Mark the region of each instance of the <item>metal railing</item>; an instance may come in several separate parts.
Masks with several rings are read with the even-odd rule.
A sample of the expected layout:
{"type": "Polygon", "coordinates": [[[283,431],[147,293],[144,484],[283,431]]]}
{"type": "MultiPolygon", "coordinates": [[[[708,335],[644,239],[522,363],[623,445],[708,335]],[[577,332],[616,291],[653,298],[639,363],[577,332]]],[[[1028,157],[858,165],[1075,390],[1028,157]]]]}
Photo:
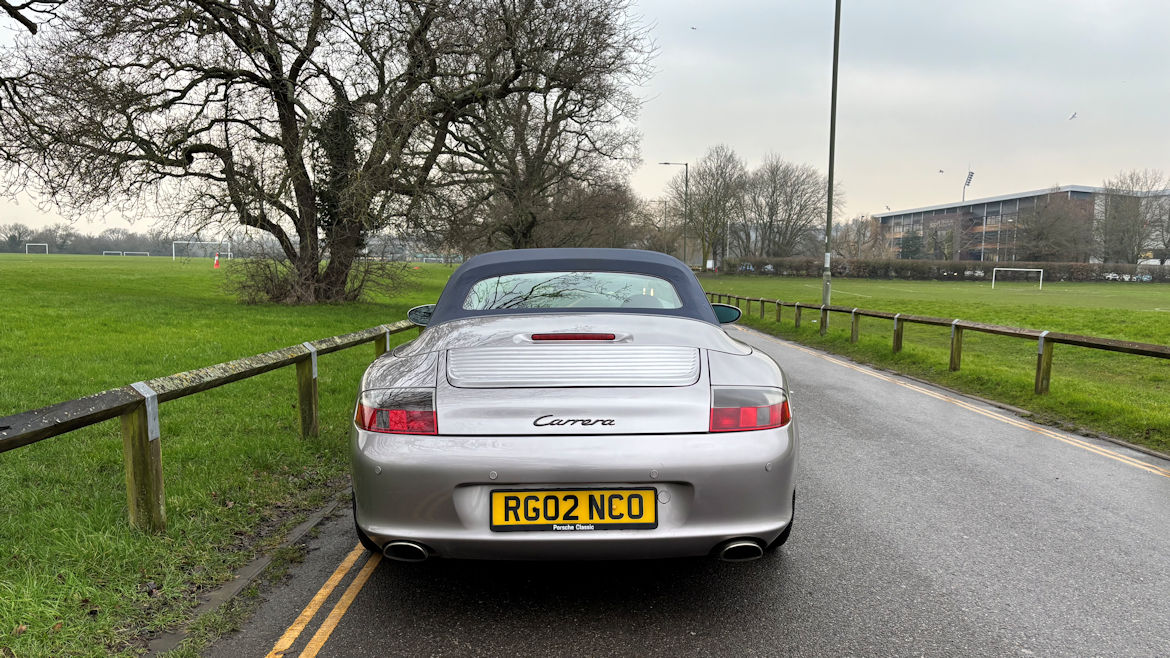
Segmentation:
{"type": "Polygon", "coordinates": [[[409,321],[401,321],[348,334],[326,338],[194,370],[149,380],[5,417],[0,419],[0,453],[18,448],[117,417],[121,419],[130,525],[151,532],[162,532],[166,526],[158,412],[159,404],[295,364],[302,437],[316,436],[319,432],[317,376],[317,356],[373,342],[376,358],[389,349],[391,335],[416,327],[409,321]]]}
{"type": "Polygon", "coordinates": [[[766,319],[766,304],[775,304],[775,322],[781,322],[782,307],[793,308],[795,329],[801,327],[802,310],[814,310],[819,312],[820,335],[825,335],[828,329],[830,312],[849,314],[851,318],[850,343],[858,343],[861,316],[893,320],[892,350],[895,354],[902,350],[905,324],[918,324],[951,327],[949,371],[959,371],[961,366],[963,333],[969,331],[1033,340],[1037,342],[1037,357],[1034,392],[1038,394],[1048,394],[1054,345],[1059,343],[1094,349],[1166,359],[1170,359],[1170,346],[1093,337],[1081,335],[981,323],[962,320],[877,311],[841,306],[809,304],[771,299],[745,297],[712,292],[706,292],[711,302],[732,304],[742,309],[745,315],[750,314],[753,304],[760,303],[760,319],[766,319]]]}

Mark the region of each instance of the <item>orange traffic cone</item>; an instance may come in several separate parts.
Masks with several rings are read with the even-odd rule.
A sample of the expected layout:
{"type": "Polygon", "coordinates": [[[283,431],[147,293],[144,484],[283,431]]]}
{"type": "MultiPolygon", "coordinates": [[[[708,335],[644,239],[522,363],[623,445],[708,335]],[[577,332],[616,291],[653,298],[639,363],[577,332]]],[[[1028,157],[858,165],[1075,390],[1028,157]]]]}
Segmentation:
{"type": "Polygon", "coordinates": [[[213,267],[213,269],[218,269],[220,268],[219,257],[219,252],[216,252],[213,267]]]}

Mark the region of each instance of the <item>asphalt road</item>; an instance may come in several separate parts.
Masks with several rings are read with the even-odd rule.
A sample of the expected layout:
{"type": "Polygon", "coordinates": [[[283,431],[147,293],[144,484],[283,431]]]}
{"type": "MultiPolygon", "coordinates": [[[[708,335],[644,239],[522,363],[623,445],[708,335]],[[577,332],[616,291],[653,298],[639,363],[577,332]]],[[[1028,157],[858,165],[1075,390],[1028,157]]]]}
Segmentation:
{"type": "Polygon", "coordinates": [[[233,658],[267,655],[285,635],[288,655],[354,656],[593,655],[1125,656],[1170,655],[1170,463],[1106,443],[1038,427],[994,407],[741,329],[737,336],[776,357],[794,382],[793,406],[803,431],[796,524],[791,540],[779,553],[755,562],[732,564],[707,560],[607,563],[493,563],[435,561],[414,565],[372,560],[362,551],[349,568],[337,569],[356,544],[348,514],[330,522],[286,583],[266,593],[267,600],[243,630],[218,642],[208,654],[233,658]],[[336,570],[345,572],[328,597],[320,589],[336,570]],[[315,614],[304,612],[316,594],[321,603],[315,614]],[[308,619],[298,633],[297,616],[308,619]]]}

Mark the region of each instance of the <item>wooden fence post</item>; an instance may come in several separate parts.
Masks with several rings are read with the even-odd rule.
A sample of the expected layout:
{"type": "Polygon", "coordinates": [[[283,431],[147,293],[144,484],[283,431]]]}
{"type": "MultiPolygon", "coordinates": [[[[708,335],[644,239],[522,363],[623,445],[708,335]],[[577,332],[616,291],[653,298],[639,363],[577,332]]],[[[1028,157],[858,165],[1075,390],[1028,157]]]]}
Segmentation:
{"type": "Polygon", "coordinates": [[[298,404],[300,411],[301,438],[316,437],[319,433],[318,406],[318,381],[317,352],[310,342],[306,342],[302,345],[309,350],[308,358],[296,362],[296,371],[298,394],[298,404]]]}
{"type": "Polygon", "coordinates": [[[374,353],[374,358],[376,359],[390,350],[390,333],[388,329],[385,329],[385,333],[383,337],[377,338],[373,341],[374,353]]]}
{"type": "Polygon", "coordinates": [[[851,312],[851,330],[850,343],[857,343],[859,339],[859,317],[856,313],[858,309],[855,307],[851,312]]]}
{"type": "Polygon", "coordinates": [[[1036,375],[1035,382],[1035,393],[1040,395],[1049,393],[1049,385],[1054,343],[1046,339],[1046,335],[1050,332],[1046,330],[1039,335],[1036,375]]]}
{"type": "Polygon", "coordinates": [[[762,298],[759,299],[760,305],[760,316],[761,320],[765,318],[765,300],[762,298]]]}
{"type": "Polygon", "coordinates": [[[900,313],[896,313],[893,319],[894,323],[893,344],[893,353],[899,353],[902,349],[904,324],[900,320],[900,313]]]}
{"type": "Polygon", "coordinates": [[[820,308],[820,335],[822,336],[826,335],[827,330],[828,326],[828,319],[829,311],[825,310],[825,305],[822,304],[820,308]]]}
{"type": "Polygon", "coordinates": [[[951,325],[951,338],[950,353],[949,370],[955,372],[960,370],[962,353],[963,328],[956,324],[960,321],[956,318],[951,325]]]}
{"type": "Polygon", "coordinates": [[[129,520],[132,527],[151,533],[160,533],[166,530],[165,501],[161,463],[161,453],[157,398],[154,391],[142,381],[131,385],[144,397],[144,402],[121,416],[129,520]]]}
{"type": "Polygon", "coordinates": [[[781,321],[782,300],[775,300],[776,308],[776,321],[778,325],[781,321]]]}
{"type": "Polygon", "coordinates": [[[799,329],[801,324],[802,307],[801,307],[799,302],[794,305],[795,313],[794,328],[799,329]]]}

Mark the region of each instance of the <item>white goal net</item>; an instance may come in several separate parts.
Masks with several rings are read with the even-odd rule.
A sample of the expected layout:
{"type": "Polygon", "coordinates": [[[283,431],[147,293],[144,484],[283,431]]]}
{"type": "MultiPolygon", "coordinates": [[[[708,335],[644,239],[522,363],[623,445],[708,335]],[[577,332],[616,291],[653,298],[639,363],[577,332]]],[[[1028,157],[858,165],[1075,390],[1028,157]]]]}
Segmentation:
{"type": "Polygon", "coordinates": [[[25,254],[34,253],[40,253],[49,254],[49,245],[46,243],[25,243],[25,254]],[[39,248],[43,248],[43,252],[38,249],[34,251],[30,252],[30,247],[39,248]]]}
{"type": "MultiPolygon", "coordinates": [[[[1042,291],[1044,270],[1039,268],[1022,268],[1000,267],[993,268],[992,289],[994,289],[997,278],[1000,272],[1022,272],[1024,276],[1016,275],[1007,275],[1014,280],[1021,280],[1030,281],[1035,279],[1030,273],[1038,273],[1039,289],[1042,291]]],[[[1002,279],[1005,277],[999,277],[1002,279]]]]}

